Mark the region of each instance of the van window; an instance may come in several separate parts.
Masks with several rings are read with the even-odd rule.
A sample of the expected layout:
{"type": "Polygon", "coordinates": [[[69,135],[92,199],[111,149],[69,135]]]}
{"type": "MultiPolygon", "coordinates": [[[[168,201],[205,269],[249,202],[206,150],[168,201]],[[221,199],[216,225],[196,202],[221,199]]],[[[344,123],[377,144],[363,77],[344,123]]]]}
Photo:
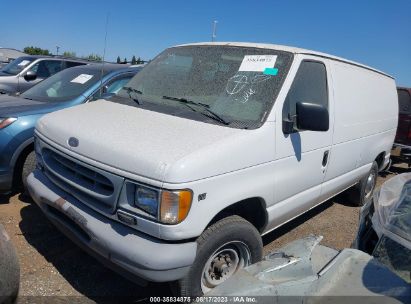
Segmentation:
{"type": "Polygon", "coordinates": [[[408,91],[403,89],[400,89],[396,92],[398,92],[399,112],[399,113],[404,114],[411,114],[411,97],[408,91]]]}
{"type": "Polygon", "coordinates": [[[283,119],[287,119],[296,115],[296,103],[303,102],[317,104],[325,106],[328,110],[328,98],[327,77],[325,65],[323,63],[314,61],[303,61],[298,70],[284,103],[283,110],[283,119]]]}

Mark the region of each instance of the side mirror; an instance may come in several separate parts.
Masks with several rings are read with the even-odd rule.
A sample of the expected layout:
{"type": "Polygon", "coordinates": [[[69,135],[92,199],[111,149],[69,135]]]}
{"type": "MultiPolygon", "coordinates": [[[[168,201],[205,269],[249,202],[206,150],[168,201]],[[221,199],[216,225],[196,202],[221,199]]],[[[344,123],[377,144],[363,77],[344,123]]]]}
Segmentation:
{"type": "Polygon", "coordinates": [[[327,108],[321,105],[309,103],[298,102],[296,105],[296,115],[297,113],[296,121],[298,130],[323,131],[328,131],[329,127],[329,114],[327,108]]]}
{"type": "Polygon", "coordinates": [[[31,81],[36,79],[37,78],[37,74],[36,73],[32,71],[28,71],[24,76],[24,79],[27,81],[31,81]]]}

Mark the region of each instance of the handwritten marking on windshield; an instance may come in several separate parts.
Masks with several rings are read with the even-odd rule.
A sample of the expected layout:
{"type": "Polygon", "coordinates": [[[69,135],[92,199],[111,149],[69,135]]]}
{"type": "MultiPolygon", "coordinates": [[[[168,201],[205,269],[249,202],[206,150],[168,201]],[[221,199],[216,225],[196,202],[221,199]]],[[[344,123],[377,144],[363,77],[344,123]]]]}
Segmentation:
{"type": "Polygon", "coordinates": [[[272,77],[269,75],[255,75],[253,79],[252,78],[251,83],[258,83],[266,81],[272,77]]]}
{"type": "Polygon", "coordinates": [[[238,100],[242,103],[246,103],[252,95],[253,95],[257,92],[256,91],[252,89],[254,88],[249,88],[248,90],[244,92],[240,100],[238,100]]]}
{"type": "Polygon", "coordinates": [[[237,74],[228,79],[226,88],[226,92],[230,95],[237,95],[237,97],[233,99],[243,104],[248,102],[248,101],[252,95],[256,94],[257,90],[254,86],[271,79],[271,75],[258,74],[251,77],[241,74],[237,74]],[[241,95],[238,95],[237,94],[241,93],[241,95]]]}
{"type": "Polygon", "coordinates": [[[226,87],[226,91],[229,95],[233,95],[237,94],[243,90],[245,86],[249,83],[248,80],[247,76],[245,75],[237,74],[239,75],[235,75],[229,79],[226,87]]]}

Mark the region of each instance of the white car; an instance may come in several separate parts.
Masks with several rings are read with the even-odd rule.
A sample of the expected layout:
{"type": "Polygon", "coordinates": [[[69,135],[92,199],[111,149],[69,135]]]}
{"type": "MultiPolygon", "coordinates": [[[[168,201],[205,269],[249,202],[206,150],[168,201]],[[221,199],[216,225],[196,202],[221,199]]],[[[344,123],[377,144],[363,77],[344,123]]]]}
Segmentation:
{"type": "Polygon", "coordinates": [[[372,68],[330,55],[296,48],[266,44],[238,43],[197,43],[168,48],[144,67],[117,96],[49,114],[40,119],[36,128],[37,169],[28,177],[28,188],[34,200],[53,223],[81,246],[123,274],[151,281],[179,281],[180,290],[183,295],[198,295],[208,292],[240,269],[261,259],[263,245],[260,237],[350,187],[356,186],[358,193],[357,203],[362,204],[372,195],[378,172],[388,164],[398,119],[398,106],[395,82],[392,77],[372,68]]]}

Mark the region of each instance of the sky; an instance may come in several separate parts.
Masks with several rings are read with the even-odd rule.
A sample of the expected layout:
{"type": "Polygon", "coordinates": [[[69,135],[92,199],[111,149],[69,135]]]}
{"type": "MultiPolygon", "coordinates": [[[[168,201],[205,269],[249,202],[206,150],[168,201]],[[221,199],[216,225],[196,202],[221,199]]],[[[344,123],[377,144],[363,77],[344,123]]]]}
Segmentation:
{"type": "Polygon", "coordinates": [[[205,0],[201,1],[187,0],[154,0],[146,1],[108,0],[36,1],[2,0],[2,7],[0,33],[0,46],[21,49],[31,45],[49,49],[52,53],[56,53],[56,46],[60,46],[60,54],[65,51],[73,51],[79,56],[95,53],[103,56],[106,20],[108,14],[106,60],[115,61],[118,56],[130,60],[133,55],[146,60],[150,59],[167,47],[183,43],[211,41],[212,21],[217,20],[217,41],[263,42],[299,47],[327,53],[362,63],[378,69],[395,77],[398,85],[411,87],[411,0],[365,0],[361,1],[345,0],[336,1],[314,0],[308,1],[244,0],[205,0]]]}

